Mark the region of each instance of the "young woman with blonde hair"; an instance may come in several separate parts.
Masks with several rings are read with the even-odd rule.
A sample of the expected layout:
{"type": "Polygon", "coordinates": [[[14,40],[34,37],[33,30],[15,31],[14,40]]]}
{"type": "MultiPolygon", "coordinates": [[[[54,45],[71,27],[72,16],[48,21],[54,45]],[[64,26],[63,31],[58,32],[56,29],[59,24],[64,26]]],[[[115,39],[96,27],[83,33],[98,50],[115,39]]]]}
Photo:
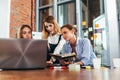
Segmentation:
{"type": "Polygon", "coordinates": [[[52,63],[51,57],[50,54],[59,54],[62,49],[63,45],[64,45],[65,41],[61,35],[60,28],[60,27],[56,20],[53,16],[49,16],[45,18],[43,22],[42,39],[43,38],[44,39],[48,39],[48,42],[49,46],[47,47],[49,47],[47,59],[48,61],[48,63],[52,63]]]}

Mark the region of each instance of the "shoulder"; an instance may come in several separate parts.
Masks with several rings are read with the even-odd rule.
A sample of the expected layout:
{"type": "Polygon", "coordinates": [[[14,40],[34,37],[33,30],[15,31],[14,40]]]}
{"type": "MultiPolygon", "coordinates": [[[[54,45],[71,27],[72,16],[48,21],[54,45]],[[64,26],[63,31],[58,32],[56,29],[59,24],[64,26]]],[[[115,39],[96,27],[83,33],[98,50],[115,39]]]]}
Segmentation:
{"type": "Polygon", "coordinates": [[[82,38],[83,41],[87,42],[91,41],[87,38],[82,38]]]}
{"type": "Polygon", "coordinates": [[[77,38],[77,43],[89,44],[90,42],[91,41],[87,38],[77,38]]]}
{"type": "Polygon", "coordinates": [[[77,41],[86,41],[84,42],[89,41],[91,41],[87,38],[79,38],[78,36],[77,41]]]}

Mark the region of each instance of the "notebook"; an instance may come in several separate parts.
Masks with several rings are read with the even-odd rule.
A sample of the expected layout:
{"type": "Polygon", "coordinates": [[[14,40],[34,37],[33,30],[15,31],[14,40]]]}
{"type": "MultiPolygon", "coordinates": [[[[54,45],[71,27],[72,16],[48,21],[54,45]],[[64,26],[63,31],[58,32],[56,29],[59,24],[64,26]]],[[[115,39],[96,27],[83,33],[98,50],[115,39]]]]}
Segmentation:
{"type": "Polygon", "coordinates": [[[0,39],[0,69],[35,69],[39,68],[40,69],[44,69],[46,66],[47,50],[47,40],[37,39],[0,39]]]}

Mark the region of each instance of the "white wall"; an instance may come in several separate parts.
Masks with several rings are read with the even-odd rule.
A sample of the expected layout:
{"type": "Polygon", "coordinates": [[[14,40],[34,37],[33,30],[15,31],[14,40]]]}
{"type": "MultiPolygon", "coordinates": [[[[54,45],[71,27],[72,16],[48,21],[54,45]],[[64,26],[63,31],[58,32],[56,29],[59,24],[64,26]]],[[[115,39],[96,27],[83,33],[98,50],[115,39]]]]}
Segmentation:
{"type": "Polygon", "coordinates": [[[9,32],[10,18],[10,0],[0,0],[0,38],[9,38],[9,32]]]}

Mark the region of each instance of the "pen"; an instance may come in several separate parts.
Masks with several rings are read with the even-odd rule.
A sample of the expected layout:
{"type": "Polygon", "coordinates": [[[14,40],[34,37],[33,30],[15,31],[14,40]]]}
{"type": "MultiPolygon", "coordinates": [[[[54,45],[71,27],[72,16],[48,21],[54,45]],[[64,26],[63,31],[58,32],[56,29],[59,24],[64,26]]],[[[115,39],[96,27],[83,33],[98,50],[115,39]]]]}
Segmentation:
{"type": "Polygon", "coordinates": [[[91,66],[81,66],[81,68],[87,69],[91,69],[91,66]]]}
{"type": "Polygon", "coordinates": [[[50,67],[50,69],[66,69],[66,66],[52,66],[54,67],[50,67]]]}

